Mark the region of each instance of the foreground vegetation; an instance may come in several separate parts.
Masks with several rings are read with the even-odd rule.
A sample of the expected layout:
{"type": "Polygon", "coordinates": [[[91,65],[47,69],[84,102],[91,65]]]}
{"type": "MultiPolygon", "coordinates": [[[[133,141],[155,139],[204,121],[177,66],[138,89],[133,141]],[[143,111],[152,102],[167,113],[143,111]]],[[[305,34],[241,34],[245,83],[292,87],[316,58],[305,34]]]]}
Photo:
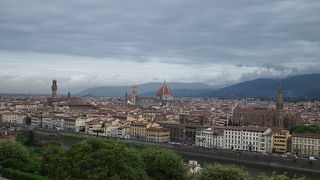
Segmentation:
{"type": "Polygon", "coordinates": [[[301,133],[316,134],[320,134],[320,126],[318,125],[296,125],[292,127],[290,131],[291,133],[295,132],[293,133],[301,133]]]}
{"type": "MultiPolygon", "coordinates": [[[[28,138],[18,140],[24,142],[14,142],[6,140],[0,140],[0,164],[3,168],[2,175],[12,180],[18,179],[37,180],[79,180],[83,179],[94,180],[103,180],[107,179],[114,180],[121,180],[125,179],[130,180],[209,180],[213,179],[226,180],[249,180],[253,178],[245,171],[232,165],[210,164],[205,166],[201,173],[193,174],[188,173],[187,169],[181,157],[169,150],[147,146],[132,146],[128,144],[109,140],[101,140],[92,138],[86,139],[66,149],[62,147],[57,143],[48,143],[39,148],[38,144],[34,139],[31,131],[28,138]]],[[[259,180],[290,180],[285,174],[281,175],[273,174],[272,176],[260,175],[259,180]]],[[[303,180],[306,178],[292,178],[296,180],[303,180]]]]}

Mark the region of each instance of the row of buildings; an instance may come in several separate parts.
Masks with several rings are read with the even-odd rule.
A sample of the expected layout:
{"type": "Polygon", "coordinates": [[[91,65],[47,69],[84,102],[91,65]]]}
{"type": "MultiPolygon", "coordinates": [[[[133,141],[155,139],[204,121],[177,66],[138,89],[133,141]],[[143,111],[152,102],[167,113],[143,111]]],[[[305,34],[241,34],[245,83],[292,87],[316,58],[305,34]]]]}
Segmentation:
{"type": "Polygon", "coordinates": [[[196,132],[196,145],[198,146],[210,148],[231,149],[237,150],[252,151],[271,153],[271,152],[284,153],[288,152],[294,155],[303,156],[311,156],[320,157],[320,134],[316,134],[294,133],[290,134],[288,130],[281,129],[277,128],[258,127],[248,126],[239,127],[232,126],[220,127],[210,128],[196,132]]]}
{"type": "MultiPolygon", "coordinates": [[[[320,135],[314,134],[306,134],[294,133],[291,135],[288,130],[277,128],[273,128],[249,126],[207,126],[208,120],[202,116],[181,116],[181,120],[186,122],[176,123],[188,129],[180,130],[173,126],[167,127],[168,123],[151,123],[143,120],[143,118],[133,118],[121,119],[113,117],[103,118],[91,117],[47,117],[38,115],[30,117],[30,125],[33,127],[70,132],[80,132],[88,134],[106,136],[117,138],[129,139],[162,143],[171,141],[176,142],[193,144],[200,147],[226,149],[253,151],[270,153],[273,152],[282,152],[280,153],[290,152],[297,155],[320,156],[320,135]],[[188,123],[191,118],[193,122],[199,122],[192,124],[188,123]],[[162,124],[164,127],[159,126],[162,124]]],[[[2,122],[13,122],[14,118],[8,118],[6,113],[2,118],[2,122]]],[[[7,137],[12,137],[12,134],[2,132],[2,138],[7,137]]],[[[24,124],[26,120],[16,121],[14,122],[24,124]]]]}
{"type": "Polygon", "coordinates": [[[62,116],[57,114],[54,115],[33,114],[29,116],[24,115],[24,119],[18,122],[14,114],[12,118],[7,118],[7,113],[3,113],[2,118],[0,118],[1,122],[14,124],[21,125],[29,125],[30,127],[51,130],[67,132],[78,132],[82,133],[95,135],[106,136],[117,138],[140,140],[146,141],[157,142],[170,142],[170,132],[168,128],[163,128],[157,123],[150,123],[144,120],[144,118],[123,117],[119,116],[107,116],[79,117],[62,116]]]}
{"type": "Polygon", "coordinates": [[[320,135],[312,134],[302,134],[294,133],[290,135],[289,131],[281,128],[273,128],[249,126],[216,126],[208,125],[209,119],[205,116],[191,116],[181,115],[180,122],[176,123],[165,122],[151,123],[146,121],[142,118],[135,118],[107,117],[70,117],[56,116],[52,117],[41,115],[34,115],[30,117],[26,117],[20,121],[12,121],[17,117],[8,118],[9,114],[4,114],[2,117],[2,122],[21,124],[26,124],[26,119],[30,119],[30,126],[32,127],[70,132],[77,132],[95,135],[107,136],[117,138],[129,139],[162,143],[171,141],[176,142],[193,144],[201,147],[240,150],[271,153],[272,151],[281,153],[290,152],[293,154],[302,155],[320,156],[320,135]]]}
{"type": "Polygon", "coordinates": [[[57,81],[53,80],[51,97],[0,97],[0,121],[8,123],[24,124],[32,127],[71,132],[75,132],[119,138],[129,138],[138,140],[158,142],[175,142],[213,148],[233,149],[264,152],[276,151],[281,152],[289,151],[298,154],[317,154],[318,147],[312,146],[317,141],[311,140],[309,135],[306,140],[294,140],[299,134],[288,134],[288,129],[297,124],[311,124],[317,122],[320,116],[320,103],[293,103],[283,102],[281,86],[275,103],[271,101],[228,99],[229,100],[202,98],[173,98],[173,92],[165,82],[159,89],[154,97],[138,97],[137,86],[132,87],[133,92],[121,98],[107,97],[87,97],[83,98],[67,96],[63,97],[57,97],[57,81]]]}
{"type": "Polygon", "coordinates": [[[262,127],[246,126],[241,127],[229,126],[224,127],[214,127],[199,131],[196,134],[196,146],[211,148],[228,149],[236,150],[253,151],[259,152],[270,153],[274,150],[274,151],[283,152],[283,153],[288,151],[287,145],[289,141],[290,134],[286,131],[287,133],[283,135],[284,141],[283,143],[284,147],[278,149],[279,144],[277,140],[279,136],[277,131],[273,132],[271,128],[262,127]]]}

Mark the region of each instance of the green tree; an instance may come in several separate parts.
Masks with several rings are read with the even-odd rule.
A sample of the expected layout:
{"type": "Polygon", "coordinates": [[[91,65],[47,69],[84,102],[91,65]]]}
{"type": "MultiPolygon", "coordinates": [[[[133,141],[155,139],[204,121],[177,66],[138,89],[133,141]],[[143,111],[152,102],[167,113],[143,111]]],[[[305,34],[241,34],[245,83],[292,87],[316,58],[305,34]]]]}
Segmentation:
{"type": "Polygon", "coordinates": [[[100,140],[93,140],[93,139],[76,144],[66,151],[56,147],[49,147],[44,158],[44,162],[42,166],[42,170],[43,174],[48,173],[49,178],[58,180],[69,179],[81,179],[100,180],[109,179],[118,180],[122,179],[139,180],[149,179],[146,172],[145,172],[143,164],[136,151],[130,150],[123,145],[112,143],[114,144],[108,144],[100,140]]]}
{"type": "Polygon", "coordinates": [[[141,157],[146,166],[146,170],[149,176],[155,180],[165,180],[169,179],[172,180],[182,180],[187,179],[187,169],[183,162],[182,158],[176,154],[168,150],[156,148],[147,148],[141,152],[141,157]]]}
{"type": "Polygon", "coordinates": [[[27,116],[25,120],[26,125],[31,125],[31,117],[29,116],[27,116]]]}
{"type": "Polygon", "coordinates": [[[282,174],[276,174],[274,171],[273,174],[271,176],[267,176],[264,174],[260,175],[258,179],[261,180],[306,180],[306,177],[299,177],[289,178],[286,173],[282,174]]]}
{"type": "Polygon", "coordinates": [[[24,133],[20,132],[17,132],[16,137],[16,141],[22,144],[24,144],[26,142],[27,138],[24,133]]]}
{"type": "Polygon", "coordinates": [[[206,166],[196,178],[196,180],[250,180],[251,178],[248,172],[244,171],[244,170],[233,165],[224,165],[218,164],[210,165],[210,164],[206,166]]]}
{"type": "Polygon", "coordinates": [[[60,146],[50,145],[43,147],[42,163],[41,164],[40,173],[43,175],[48,175],[50,171],[54,169],[56,167],[51,167],[55,165],[55,163],[51,163],[55,160],[57,160],[59,155],[65,151],[65,149],[60,146]]]}
{"type": "Polygon", "coordinates": [[[35,174],[23,172],[18,170],[9,168],[5,168],[4,170],[3,168],[2,176],[11,180],[50,180],[47,177],[41,176],[35,174]]]}
{"type": "Polygon", "coordinates": [[[22,145],[16,142],[8,140],[0,140],[0,164],[5,167],[20,169],[24,167],[24,166],[29,160],[29,153],[27,149],[22,145]]]}
{"type": "Polygon", "coordinates": [[[31,130],[29,130],[28,133],[28,137],[25,143],[24,144],[24,145],[29,146],[36,146],[36,144],[33,131],[31,130]]]}
{"type": "Polygon", "coordinates": [[[296,125],[292,127],[290,131],[291,133],[295,132],[296,133],[307,133],[316,134],[320,134],[320,126],[318,125],[296,125]]]}

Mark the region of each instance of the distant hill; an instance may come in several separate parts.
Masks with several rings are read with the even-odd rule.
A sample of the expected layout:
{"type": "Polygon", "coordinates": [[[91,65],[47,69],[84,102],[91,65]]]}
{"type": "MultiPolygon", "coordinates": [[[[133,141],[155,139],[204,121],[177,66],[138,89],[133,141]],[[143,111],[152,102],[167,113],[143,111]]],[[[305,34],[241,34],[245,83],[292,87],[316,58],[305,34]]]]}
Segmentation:
{"type": "MultiPolygon", "coordinates": [[[[118,97],[120,96],[124,96],[126,92],[131,93],[131,86],[105,86],[101,87],[98,87],[92,88],[85,90],[78,94],[78,95],[83,96],[87,95],[100,96],[114,96],[118,97]]],[[[172,82],[168,82],[169,87],[173,90],[175,95],[180,96],[178,92],[182,92],[183,93],[187,96],[201,92],[204,93],[203,89],[211,90],[214,89],[210,86],[204,83],[186,83],[172,82]],[[180,89],[179,91],[175,90],[180,89]]],[[[152,83],[147,83],[138,85],[138,94],[140,95],[153,97],[158,89],[164,84],[162,83],[158,83],[150,82],[152,83]]],[[[207,92],[209,91],[204,91],[207,92]]]]}
{"type": "MultiPolygon", "coordinates": [[[[277,94],[277,90],[280,84],[282,85],[283,89],[283,93],[284,97],[293,98],[320,98],[320,74],[308,74],[306,75],[301,75],[280,79],[268,79],[264,78],[247,81],[219,89],[215,89],[211,86],[204,83],[167,83],[173,91],[175,97],[206,97],[229,98],[247,98],[251,97],[256,98],[274,98],[277,94]]],[[[84,91],[78,95],[110,96],[124,96],[126,90],[131,93],[131,86],[105,86],[101,87],[91,88],[84,91]]],[[[161,87],[163,83],[146,83],[144,84],[138,85],[138,95],[145,96],[154,97],[156,93],[157,89],[161,87]]]]}
{"type": "MultiPolygon", "coordinates": [[[[202,94],[207,94],[215,90],[211,88],[205,88],[203,89],[173,89],[173,96],[176,97],[198,97],[204,95],[202,94]]],[[[154,97],[156,93],[156,91],[151,91],[153,92],[148,92],[141,94],[141,96],[152,97],[154,97]]]]}
{"type": "Polygon", "coordinates": [[[275,97],[277,93],[277,87],[281,84],[283,88],[283,93],[284,97],[295,98],[320,98],[320,74],[309,74],[305,75],[301,75],[280,79],[258,79],[244,82],[240,83],[203,94],[200,96],[214,97],[233,98],[256,97],[264,97],[266,98],[271,97],[275,97]]]}

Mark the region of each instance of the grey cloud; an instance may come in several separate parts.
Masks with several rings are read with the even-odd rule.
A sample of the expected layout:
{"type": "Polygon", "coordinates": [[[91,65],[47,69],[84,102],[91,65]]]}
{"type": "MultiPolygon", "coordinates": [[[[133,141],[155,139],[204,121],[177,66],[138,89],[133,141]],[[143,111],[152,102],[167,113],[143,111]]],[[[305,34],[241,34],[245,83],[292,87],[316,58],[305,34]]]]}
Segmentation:
{"type": "MultiPolygon", "coordinates": [[[[160,1],[140,0],[107,1],[101,0],[57,0],[53,1],[33,0],[11,0],[9,1],[0,1],[0,50],[19,52],[24,51],[28,52],[41,53],[63,54],[73,56],[79,56],[115,59],[140,63],[156,61],[169,64],[183,64],[188,66],[209,65],[231,65],[241,67],[249,67],[260,68],[261,70],[244,74],[240,80],[250,79],[255,76],[264,77],[283,76],[305,72],[304,68],[299,68],[302,61],[308,66],[316,65],[320,56],[320,0],[271,0],[267,1],[245,0],[232,0],[228,1],[214,0],[164,0],[160,1]]],[[[311,68],[312,72],[319,72],[319,69],[311,68]]]]}

